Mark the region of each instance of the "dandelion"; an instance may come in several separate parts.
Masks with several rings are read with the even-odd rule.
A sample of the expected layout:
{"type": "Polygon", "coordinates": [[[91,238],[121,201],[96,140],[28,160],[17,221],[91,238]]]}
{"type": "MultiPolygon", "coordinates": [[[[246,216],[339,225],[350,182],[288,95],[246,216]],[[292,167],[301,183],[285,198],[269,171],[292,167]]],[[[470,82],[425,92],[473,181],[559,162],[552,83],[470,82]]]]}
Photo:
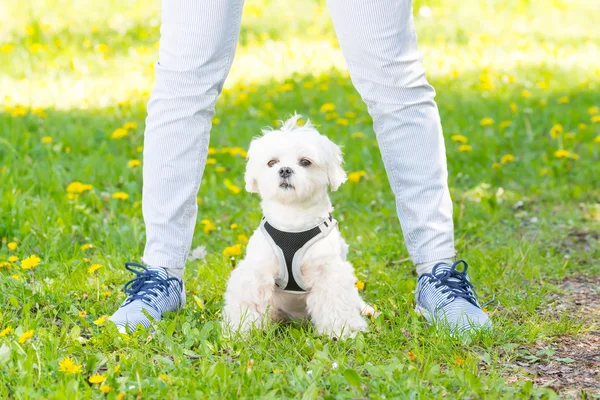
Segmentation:
{"type": "Polygon", "coordinates": [[[105,297],[109,297],[111,296],[111,292],[107,291],[103,291],[105,292],[102,292],[102,295],[105,297]]]}
{"type": "Polygon", "coordinates": [[[591,117],[591,122],[594,123],[600,123],[600,115],[595,115],[591,117]]]}
{"type": "Polygon", "coordinates": [[[133,159],[128,161],[127,166],[130,168],[134,168],[141,165],[141,161],[137,159],[133,159]]]}
{"type": "Polygon", "coordinates": [[[549,85],[546,81],[540,81],[542,82],[538,82],[536,86],[541,89],[544,90],[548,89],[549,85]]]}
{"type": "Polygon", "coordinates": [[[78,316],[82,318],[86,318],[87,316],[87,315],[86,311],[79,311],[78,314],[78,316]]]}
{"type": "Polygon", "coordinates": [[[34,330],[29,330],[20,335],[18,341],[21,344],[25,343],[34,336],[34,330]]]}
{"type": "Polygon", "coordinates": [[[11,275],[11,279],[12,278],[16,280],[21,280],[21,277],[18,275],[15,274],[11,275]]]}
{"type": "Polygon", "coordinates": [[[30,269],[35,267],[41,262],[40,258],[34,255],[31,255],[21,261],[21,268],[24,269],[30,269]]]}
{"type": "Polygon", "coordinates": [[[226,256],[237,256],[241,255],[242,251],[242,245],[240,244],[235,244],[235,245],[228,247],[227,247],[223,250],[222,254],[226,256]]]}
{"type": "Polygon", "coordinates": [[[89,191],[93,189],[93,186],[90,184],[84,184],[78,181],[74,181],[69,184],[66,189],[67,193],[76,194],[80,194],[84,192],[89,191]]]}
{"type": "Polygon", "coordinates": [[[10,326],[5,328],[1,331],[0,332],[0,337],[4,337],[8,335],[12,332],[12,326],[11,328],[10,326]]]}
{"type": "Polygon", "coordinates": [[[581,130],[585,130],[587,128],[587,124],[583,123],[579,123],[578,125],[578,129],[581,130]]]}
{"type": "Polygon", "coordinates": [[[113,389],[110,386],[106,385],[101,385],[99,388],[99,389],[101,392],[106,394],[108,393],[113,389]]]}
{"type": "Polygon", "coordinates": [[[407,354],[408,356],[411,361],[415,361],[417,357],[415,353],[413,351],[409,351],[407,354]]]}
{"type": "Polygon", "coordinates": [[[570,102],[570,98],[568,96],[564,96],[564,97],[559,98],[557,102],[559,103],[557,104],[568,104],[570,102]]]}
{"type": "Polygon", "coordinates": [[[462,144],[464,145],[460,145],[458,149],[460,153],[461,152],[471,152],[473,147],[467,144],[462,144]]]}
{"type": "Polygon", "coordinates": [[[217,150],[215,148],[211,147],[209,147],[208,152],[208,156],[217,154],[217,150]]]}
{"type": "Polygon", "coordinates": [[[247,235],[243,234],[241,234],[237,236],[238,241],[244,244],[248,243],[249,239],[247,235]]]}
{"type": "Polygon", "coordinates": [[[204,227],[203,229],[205,234],[207,234],[212,231],[217,229],[216,228],[216,227],[210,220],[206,219],[202,219],[201,222],[202,225],[204,225],[204,227]]]}
{"type": "Polygon", "coordinates": [[[10,265],[10,263],[6,261],[2,261],[1,263],[0,261],[0,268],[9,267],[10,265]]]}
{"type": "Polygon", "coordinates": [[[114,372],[119,372],[120,368],[120,365],[117,365],[113,367],[114,372]]]}
{"type": "Polygon", "coordinates": [[[462,366],[464,363],[464,359],[458,355],[455,355],[454,359],[457,365],[458,365],[462,366]]]}
{"type": "Polygon", "coordinates": [[[8,249],[11,251],[15,251],[17,247],[18,246],[16,242],[9,242],[7,245],[8,249]]]}
{"type": "Polygon", "coordinates": [[[8,261],[12,263],[16,263],[19,259],[18,256],[14,255],[8,258],[8,261]]]}
{"type": "Polygon", "coordinates": [[[166,383],[170,383],[172,380],[172,378],[164,374],[160,374],[158,377],[158,379],[166,383]]]}
{"type": "Polygon", "coordinates": [[[521,96],[525,98],[527,98],[531,97],[531,92],[529,90],[525,89],[521,92],[521,96]]]}
{"type": "Polygon", "coordinates": [[[502,121],[499,125],[500,128],[503,129],[509,127],[512,123],[512,121],[508,120],[504,121],[502,121]]]}
{"type": "Polygon", "coordinates": [[[550,134],[553,139],[557,139],[560,134],[564,132],[563,126],[559,124],[555,124],[551,129],[550,132],[550,134]]]}
{"type": "Polygon", "coordinates": [[[232,181],[228,179],[225,179],[224,181],[224,185],[226,186],[228,190],[235,194],[239,194],[241,191],[241,189],[239,187],[232,183],[232,181]]]}
{"type": "Polygon", "coordinates": [[[213,165],[217,163],[217,160],[214,158],[207,158],[206,163],[206,165],[213,165]]]}
{"type": "Polygon", "coordinates": [[[88,269],[88,273],[91,274],[93,273],[102,267],[102,265],[98,264],[92,264],[88,269]]]}
{"type": "Polygon", "coordinates": [[[555,157],[560,158],[567,158],[571,157],[571,153],[567,150],[561,149],[559,150],[557,150],[554,154],[555,157]]]}
{"type": "Polygon", "coordinates": [[[108,45],[104,44],[100,43],[102,44],[98,44],[95,46],[95,50],[102,53],[106,53],[108,50],[108,45]]]}
{"type": "Polygon", "coordinates": [[[90,383],[95,384],[101,383],[105,381],[106,380],[106,376],[98,374],[93,374],[95,375],[90,376],[88,380],[90,383]]]}
{"type": "Polygon", "coordinates": [[[121,200],[126,200],[130,197],[129,196],[127,193],[123,192],[117,192],[110,196],[114,199],[121,200]]]}
{"type": "Polygon", "coordinates": [[[306,82],[304,82],[303,85],[304,88],[313,88],[315,84],[314,82],[308,81],[306,82]]]}
{"type": "Polygon", "coordinates": [[[595,137],[594,142],[595,143],[600,143],[600,135],[599,135],[595,137]]]}
{"type": "Polygon", "coordinates": [[[320,111],[325,113],[327,112],[331,112],[335,110],[335,105],[332,103],[325,103],[320,107],[320,111]]]}
{"type": "Polygon", "coordinates": [[[486,117],[487,118],[483,118],[480,122],[480,125],[483,126],[489,126],[494,124],[494,120],[492,118],[486,117]]]}
{"type": "Polygon", "coordinates": [[[336,120],[336,124],[342,126],[347,126],[349,123],[347,119],[345,118],[339,118],[336,120]]]}
{"type": "Polygon", "coordinates": [[[45,144],[49,144],[52,143],[53,140],[52,137],[48,136],[46,136],[41,139],[41,142],[45,144]]]}
{"type": "Polygon", "coordinates": [[[230,225],[230,229],[236,229],[240,226],[238,224],[234,223],[230,225]]]}
{"type": "Polygon", "coordinates": [[[506,164],[512,162],[514,162],[515,159],[513,155],[511,154],[506,154],[501,157],[501,162],[502,164],[506,164]]]}
{"type": "Polygon", "coordinates": [[[466,136],[458,134],[455,134],[450,137],[451,140],[455,142],[462,143],[467,143],[468,140],[466,136]]]}
{"type": "Polygon", "coordinates": [[[218,166],[214,168],[215,172],[221,173],[226,171],[226,168],[222,166],[218,166]]]}
{"type": "Polygon", "coordinates": [[[9,43],[5,44],[4,43],[1,47],[0,45],[0,53],[9,53],[13,51],[14,47],[12,44],[8,44],[9,43]]]}
{"type": "Polygon", "coordinates": [[[276,87],[276,91],[281,92],[285,92],[293,90],[294,87],[292,83],[287,83],[276,87]]]}
{"type": "Polygon", "coordinates": [[[518,107],[516,103],[512,102],[511,104],[510,102],[510,106],[509,104],[510,109],[513,113],[518,111],[518,107]]]}
{"type": "Polygon", "coordinates": [[[598,107],[594,106],[590,107],[589,106],[588,110],[587,110],[590,115],[594,115],[600,113],[600,109],[598,107]]]}
{"type": "Polygon", "coordinates": [[[93,244],[87,243],[85,244],[83,244],[80,249],[82,250],[80,251],[85,251],[89,249],[94,247],[93,244]]]}
{"type": "Polygon", "coordinates": [[[321,91],[327,91],[329,87],[328,88],[328,84],[324,83],[318,86],[318,90],[321,91]]]}
{"type": "Polygon", "coordinates": [[[124,128],[116,128],[111,135],[111,139],[117,139],[122,138],[128,136],[128,130],[124,128]]]}
{"type": "Polygon", "coordinates": [[[361,178],[366,176],[366,172],[364,171],[356,171],[358,172],[353,172],[349,174],[348,175],[348,179],[350,182],[357,183],[361,180],[361,178]]]}
{"type": "Polygon", "coordinates": [[[344,113],[345,117],[352,119],[356,118],[357,116],[357,114],[355,112],[351,111],[347,111],[344,113]]]}
{"type": "Polygon", "coordinates": [[[117,396],[117,400],[124,400],[125,396],[125,392],[120,392],[117,396]]]}
{"type": "Polygon", "coordinates": [[[106,322],[107,318],[106,316],[103,316],[93,321],[94,324],[98,326],[102,325],[106,322]]]}
{"type": "Polygon", "coordinates": [[[492,169],[499,169],[501,167],[500,163],[496,162],[495,161],[492,165],[492,169]]]}
{"type": "Polygon", "coordinates": [[[366,283],[360,280],[359,280],[355,282],[355,287],[360,291],[364,290],[366,284],[364,284],[366,283]]]}
{"type": "Polygon", "coordinates": [[[218,125],[222,122],[221,121],[219,118],[215,117],[213,118],[212,119],[212,124],[214,125],[218,125]]]}
{"type": "Polygon", "coordinates": [[[136,128],[137,127],[137,123],[135,122],[128,122],[123,125],[123,129],[132,130],[136,128]]]}
{"type": "Polygon", "coordinates": [[[71,357],[66,357],[59,362],[59,371],[62,372],[74,374],[80,373],[82,371],[82,367],[79,365],[77,365],[71,357]]]}

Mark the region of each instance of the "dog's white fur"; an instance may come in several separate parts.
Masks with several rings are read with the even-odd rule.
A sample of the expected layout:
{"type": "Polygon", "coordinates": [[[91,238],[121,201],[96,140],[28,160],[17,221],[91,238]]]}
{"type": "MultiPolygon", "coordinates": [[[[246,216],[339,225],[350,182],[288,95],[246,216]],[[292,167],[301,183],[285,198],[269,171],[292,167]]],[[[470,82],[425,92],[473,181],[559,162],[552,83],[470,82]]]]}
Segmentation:
{"type": "MultiPolygon", "coordinates": [[[[226,333],[246,332],[253,327],[263,327],[267,319],[281,321],[310,318],[319,333],[339,338],[353,337],[357,332],[367,330],[367,323],[363,315],[373,316],[374,310],[362,300],[355,286],[356,280],[352,266],[346,259],[348,247],[336,226],[328,235],[311,246],[302,259],[301,272],[308,290],[305,294],[285,293],[274,282],[280,271],[279,261],[260,228],[255,231],[248,243],[245,257],[231,274],[227,286],[223,319],[226,333]]],[[[328,187],[333,191],[346,181],[346,174],[342,167],[342,154],[340,148],[320,133],[308,122],[303,126],[296,126],[301,115],[294,115],[278,130],[263,130],[263,136],[254,139],[250,145],[245,176],[246,191],[260,194],[262,210],[268,222],[279,230],[290,231],[302,231],[315,227],[328,217],[333,210],[328,194],[328,187]],[[281,178],[278,172],[282,167],[290,167],[294,173],[286,180],[281,178]],[[298,163],[304,157],[313,163],[306,168],[298,163]],[[277,162],[271,167],[267,164],[272,160],[277,162]],[[292,187],[281,187],[283,181],[292,187]]]]}

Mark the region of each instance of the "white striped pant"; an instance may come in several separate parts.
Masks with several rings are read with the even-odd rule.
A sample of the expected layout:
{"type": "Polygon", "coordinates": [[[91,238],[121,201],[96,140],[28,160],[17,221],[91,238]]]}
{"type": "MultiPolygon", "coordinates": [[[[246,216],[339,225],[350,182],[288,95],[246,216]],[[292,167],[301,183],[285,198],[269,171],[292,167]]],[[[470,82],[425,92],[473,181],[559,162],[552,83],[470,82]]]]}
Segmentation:
{"type": "MultiPolygon", "coordinates": [[[[328,0],[335,30],[348,66],[352,81],[368,107],[389,180],[396,199],[397,209],[406,244],[414,263],[424,263],[454,256],[454,237],[451,201],[447,184],[447,170],[444,142],[433,88],[428,84],[417,47],[411,0],[328,0]]],[[[148,106],[145,136],[143,178],[143,209],[147,238],[143,261],[148,265],[166,267],[172,275],[181,277],[191,243],[197,216],[196,197],[206,161],[214,106],[232,62],[239,34],[243,0],[163,0],[159,61],[156,65],[156,82],[148,106]]]]}

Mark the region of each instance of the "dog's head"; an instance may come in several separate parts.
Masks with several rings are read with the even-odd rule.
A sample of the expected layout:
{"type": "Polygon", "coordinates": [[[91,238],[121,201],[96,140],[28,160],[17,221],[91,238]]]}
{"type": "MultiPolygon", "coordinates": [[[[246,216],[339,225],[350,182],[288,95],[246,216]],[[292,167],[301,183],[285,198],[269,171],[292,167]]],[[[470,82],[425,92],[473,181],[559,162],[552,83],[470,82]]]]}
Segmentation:
{"type": "Polygon", "coordinates": [[[327,192],[328,186],[334,192],[347,178],[346,174],[342,167],[343,158],[340,148],[326,137],[322,135],[308,122],[302,126],[296,126],[301,115],[295,115],[284,123],[280,130],[264,130],[262,136],[254,139],[251,143],[249,150],[245,176],[246,190],[252,193],[259,193],[264,200],[275,201],[283,203],[302,203],[327,192]]]}

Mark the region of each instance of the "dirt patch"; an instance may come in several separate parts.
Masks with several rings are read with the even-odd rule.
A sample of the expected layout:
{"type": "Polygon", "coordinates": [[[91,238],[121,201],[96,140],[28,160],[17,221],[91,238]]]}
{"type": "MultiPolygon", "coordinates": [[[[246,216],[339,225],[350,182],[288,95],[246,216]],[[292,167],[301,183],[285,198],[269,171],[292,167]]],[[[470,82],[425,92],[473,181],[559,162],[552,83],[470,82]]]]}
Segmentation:
{"type": "MultiPolygon", "coordinates": [[[[562,315],[566,313],[579,321],[583,322],[584,332],[572,337],[568,336],[557,337],[549,341],[539,342],[535,345],[517,350],[519,355],[516,361],[517,366],[531,379],[535,385],[549,387],[555,390],[562,398],[582,398],[583,394],[590,396],[600,396],[600,276],[590,277],[578,276],[565,279],[560,285],[563,293],[549,295],[549,304],[545,312],[555,315],[562,315]]],[[[518,373],[508,378],[507,383],[524,378],[523,374],[518,373]]]]}

